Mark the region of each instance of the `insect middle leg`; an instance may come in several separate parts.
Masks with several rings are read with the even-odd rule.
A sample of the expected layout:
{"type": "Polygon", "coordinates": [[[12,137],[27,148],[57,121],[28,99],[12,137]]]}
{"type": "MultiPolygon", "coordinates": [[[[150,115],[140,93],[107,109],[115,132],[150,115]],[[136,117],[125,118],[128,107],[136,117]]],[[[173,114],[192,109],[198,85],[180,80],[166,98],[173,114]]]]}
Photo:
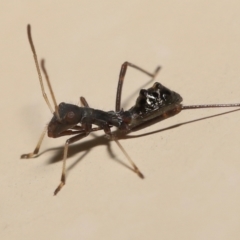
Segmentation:
{"type": "MultiPolygon", "coordinates": [[[[115,135],[111,132],[111,128],[106,122],[102,121],[100,125],[101,125],[101,127],[95,128],[98,130],[103,129],[107,137],[108,138],[115,141],[119,148],[121,149],[125,156],[128,160],[132,166],[133,168],[132,170],[136,173],[137,173],[140,178],[144,178],[144,176],[140,171],[136,165],[127,153],[120,143],[115,135]]],[[[80,97],[80,101],[83,106],[85,107],[89,107],[89,105],[87,101],[84,97],[80,97]]],[[[91,131],[93,131],[96,129],[94,128],[92,128],[91,131]]]]}
{"type": "Polygon", "coordinates": [[[105,133],[107,137],[108,138],[115,141],[119,148],[121,149],[125,156],[128,160],[132,166],[134,168],[132,169],[140,178],[144,178],[144,175],[140,172],[139,168],[138,168],[130,157],[120,143],[115,135],[112,133],[110,128],[109,125],[103,122],[102,122],[101,126],[105,133]]]}
{"type": "Polygon", "coordinates": [[[82,106],[85,107],[89,107],[89,105],[87,101],[84,97],[80,97],[80,101],[82,106]]]}
{"type": "Polygon", "coordinates": [[[123,82],[126,74],[127,68],[128,66],[136,69],[152,77],[152,81],[155,78],[160,69],[160,66],[158,66],[154,72],[155,73],[151,73],[137,66],[136,65],[129,62],[124,62],[121,67],[120,73],[119,76],[117,91],[116,97],[116,101],[115,110],[116,112],[120,111],[121,107],[121,98],[123,82]]]}

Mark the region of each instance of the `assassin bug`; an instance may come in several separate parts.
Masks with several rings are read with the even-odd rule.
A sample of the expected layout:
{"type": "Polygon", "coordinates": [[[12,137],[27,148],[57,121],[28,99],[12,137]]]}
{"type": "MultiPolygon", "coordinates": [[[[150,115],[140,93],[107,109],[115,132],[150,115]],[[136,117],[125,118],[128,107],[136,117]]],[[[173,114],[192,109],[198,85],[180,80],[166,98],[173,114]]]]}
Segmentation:
{"type": "Polygon", "coordinates": [[[121,107],[121,96],[124,79],[127,69],[127,67],[132,67],[146,74],[154,79],[161,68],[158,66],[153,74],[131,63],[126,62],[122,65],[119,76],[116,99],[115,111],[110,111],[106,112],[101,110],[90,108],[85,98],[80,96],[81,107],[71,104],[69,104],[62,102],[58,106],[44,65],[44,60],[41,60],[41,67],[45,77],[54,105],[54,111],[52,108],[44,89],[44,87],[37,56],[31,35],[31,28],[28,24],[27,29],[28,37],[37,70],[43,96],[47,104],[53,115],[51,120],[42,133],[35,149],[32,153],[24,154],[20,158],[31,158],[37,155],[46,131],[48,132],[48,136],[54,138],[70,135],[75,135],[66,141],[64,149],[62,173],[60,183],[54,192],[55,196],[65,184],[66,178],[66,162],[69,144],[71,144],[87,136],[92,132],[96,131],[103,130],[108,138],[114,140],[123,152],[139,177],[144,178],[144,176],[133,162],[111,131],[111,127],[116,127],[125,134],[135,131],[148,126],[154,122],[155,123],[178,114],[182,110],[190,109],[207,108],[234,107],[239,107],[240,103],[230,104],[217,104],[191,105],[185,106],[181,104],[183,99],[179,94],[169,89],[157,82],[153,84],[153,86],[147,89],[141,89],[135,105],[125,112],[121,107]],[[96,125],[98,127],[93,127],[92,125],[96,125]]]}

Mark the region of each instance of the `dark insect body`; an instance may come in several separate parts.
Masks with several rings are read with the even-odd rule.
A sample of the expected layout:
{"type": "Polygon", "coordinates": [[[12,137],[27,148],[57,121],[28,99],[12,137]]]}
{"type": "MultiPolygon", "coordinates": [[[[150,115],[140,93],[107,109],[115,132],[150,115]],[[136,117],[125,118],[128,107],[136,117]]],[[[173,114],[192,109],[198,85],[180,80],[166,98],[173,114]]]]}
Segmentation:
{"type": "Polygon", "coordinates": [[[22,155],[21,158],[30,158],[35,157],[38,153],[43,139],[47,130],[49,137],[56,138],[69,135],[75,135],[66,141],[64,149],[62,173],[60,183],[54,192],[55,196],[65,184],[66,180],[66,162],[69,144],[71,144],[87,136],[92,132],[96,131],[103,130],[108,138],[114,140],[126,156],[133,168],[133,171],[137,173],[139,177],[144,178],[143,174],[142,174],[123,148],[115,136],[111,131],[112,126],[118,128],[120,132],[122,132],[126,134],[132,131],[136,131],[142,128],[148,127],[153,121],[158,122],[177,114],[182,110],[188,109],[207,108],[232,107],[239,107],[240,103],[232,104],[191,105],[187,106],[182,105],[181,103],[183,99],[179,94],[167,88],[158,82],[154,83],[152,87],[147,89],[141,89],[135,105],[128,110],[124,111],[121,107],[121,96],[124,79],[127,69],[127,67],[132,67],[150,76],[153,81],[161,67],[157,67],[154,73],[150,73],[131,63],[125,62],[122,66],[120,72],[117,90],[115,111],[110,111],[106,112],[101,110],[90,108],[85,98],[80,96],[81,107],[71,104],[69,104],[62,102],[58,106],[44,65],[44,60],[41,61],[41,67],[45,77],[54,105],[54,111],[52,108],[45,92],[37,56],[31,35],[31,29],[29,24],[27,28],[29,42],[32,50],[34,59],[38,74],[43,96],[47,104],[53,115],[52,119],[42,133],[35,150],[31,153],[22,155]],[[98,127],[93,127],[94,124],[98,127]]]}

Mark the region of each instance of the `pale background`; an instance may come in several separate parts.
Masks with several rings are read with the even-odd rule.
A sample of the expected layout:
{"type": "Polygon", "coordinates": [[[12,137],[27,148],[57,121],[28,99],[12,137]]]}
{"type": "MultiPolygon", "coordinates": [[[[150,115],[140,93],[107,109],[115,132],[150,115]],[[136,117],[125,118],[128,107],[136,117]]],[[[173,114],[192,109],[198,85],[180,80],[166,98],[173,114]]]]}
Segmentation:
{"type": "MultiPolygon", "coordinates": [[[[240,239],[240,111],[191,123],[166,131],[160,130],[174,125],[227,111],[230,109],[197,110],[185,111],[170,119],[130,135],[138,137],[119,140],[145,176],[144,180],[139,179],[133,172],[118,162],[129,164],[114,142],[107,141],[102,132],[88,137],[71,147],[69,152],[67,184],[57,196],[53,198],[53,191],[59,183],[62,164],[61,160],[64,142],[68,138],[52,139],[46,138],[43,143],[39,157],[31,160],[20,160],[20,155],[33,150],[42,130],[51,118],[51,114],[42,97],[35,67],[26,34],[26,25],[31,22],[34,41],[39,58],[46,58],[46,64],[58,103],[62,101],[78,104],[80,96],[84,96],[93,107],[106,110],[114,110],[117,81],[121,64],[127,60],[152,72],[158,64],[163,67],[156,80],[180,93],[184,99],[184,104],[217,103],[240,103],[240,2],[236,0],[221,1],[197,0],[149,1],[145,0],[139,1],[1,1],[0,8],[0,38],[1,156],[0,239],[91,239],[152,239],[196,239],[240,239]],[[145,133],[151,133],[145,136],[138,136],[145,133]]],[[[123,106],[127,108],[133,105],[139,89],[145,86],[150,78],[132,69],[128,69],[123,92],[123,106]]]]}

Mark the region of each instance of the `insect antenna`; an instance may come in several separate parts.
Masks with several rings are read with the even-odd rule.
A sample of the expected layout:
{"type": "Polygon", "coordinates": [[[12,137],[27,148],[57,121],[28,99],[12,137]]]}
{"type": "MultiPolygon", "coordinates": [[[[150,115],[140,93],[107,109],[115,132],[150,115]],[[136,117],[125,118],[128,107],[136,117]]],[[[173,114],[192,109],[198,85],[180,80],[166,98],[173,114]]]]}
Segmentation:
{"type": "Polygon", "coordinates": [[[50,93],[52,97],[52,99],[54,103],[56,115],[58,119],[59,121],[60,119],[59,113],[58,111],[58,107],[55,96],[54,97],[54,93],[49,79],[45,66],[45,61],[43,58],[41,61],[41,67],[45,77],[50,93]]]}
{"type": "MultiPolygon", "coordinates": [[[[44,87],[41,73],[39,65],[37,56],[33,42],[31,34],[31,27],[29,23],[27,26],[27,32],[29,41],[33,55],[34,60],[37,71],[40,84],[43,96],[52,114],[54,114],[54,112],[51,105],[49,101],[46,93],[44,87]]],[[[47,84],[52,98],[54,104],[56,117],[59,119],[57,120],[61,120],[59,114],[58,110],[58,106],[52,89],[49,79],[48,75],[44,66],[44,60],[41,61],[41,66],[46,79],[47,84]]]]}

